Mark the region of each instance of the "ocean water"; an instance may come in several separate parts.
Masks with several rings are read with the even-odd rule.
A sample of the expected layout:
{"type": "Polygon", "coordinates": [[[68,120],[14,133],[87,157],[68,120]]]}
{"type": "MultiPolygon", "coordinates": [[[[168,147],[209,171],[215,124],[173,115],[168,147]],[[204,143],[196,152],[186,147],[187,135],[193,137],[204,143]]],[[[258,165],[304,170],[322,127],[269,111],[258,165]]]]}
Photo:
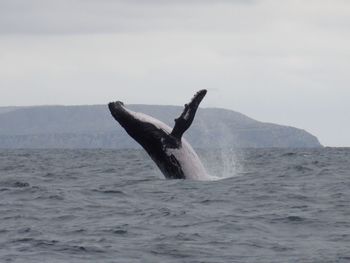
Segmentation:
{"type": "Polygon", "coordinates": [[[0,262],[194,262],[350,262],[350,149],[332,148],[317,149],[254,149],[222,151],[198,151],[210,172],[223,179],[214,181],[165,180],[153,163],[142,150],[0,150],[0,262]]]}

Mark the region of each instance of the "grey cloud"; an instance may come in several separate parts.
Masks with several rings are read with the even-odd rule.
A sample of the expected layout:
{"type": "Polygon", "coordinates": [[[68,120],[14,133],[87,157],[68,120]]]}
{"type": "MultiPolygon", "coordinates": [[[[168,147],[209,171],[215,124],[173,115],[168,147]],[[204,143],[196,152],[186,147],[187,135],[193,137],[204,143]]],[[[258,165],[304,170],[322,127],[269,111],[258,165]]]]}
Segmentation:
{"type": "Polygon", "coordinates": [[[214,20],[216,28],[225,28],[230,26],[227,20],[229,19],[229,13],[221,12],[227,8],[232,8],[238,5],[249,5],[255,3],[257,0],[237,0],[231,1],[225,0],[213,1],[207,0],[203,1],[195,0],[168,1],[152,0],[126,0],[113,1],[105,0],[99,1],[95,0],[81,1],[82,0],[70,1],[67,0],[55,1],[48,0],[44,1],[34,0],[28,1],[20,0],[0,1],[0,34],[76,34],[99,33],[113,33],[118,32],[184,30],[207,30],[211,28],[214,20]],[[202,19],[201,14],[204,16],[209,16],[209,20],[202,19]],[[213,14],[208,14],[211,9],[213,14]]]}
{"type": "Polygon", "coordinates": [[[304,27],[313,25],[321,30],[336,30],[347,31],[350,25],[350,18],[348,11],[350,7],[350,2],[341,0],[327,1],[317,1],[313,0],[305,1],[288,0],[284,1],[268,0],[59,0],[0,0],[0,34],[80,34],[134,32],[169,32],[173,31],[192,32],[205,32],[209,31],[218,32],[261,31],[263,26],[275,27],[282,26],[286,28],[300,26],[299,30],[304,32],[304,27]]]}

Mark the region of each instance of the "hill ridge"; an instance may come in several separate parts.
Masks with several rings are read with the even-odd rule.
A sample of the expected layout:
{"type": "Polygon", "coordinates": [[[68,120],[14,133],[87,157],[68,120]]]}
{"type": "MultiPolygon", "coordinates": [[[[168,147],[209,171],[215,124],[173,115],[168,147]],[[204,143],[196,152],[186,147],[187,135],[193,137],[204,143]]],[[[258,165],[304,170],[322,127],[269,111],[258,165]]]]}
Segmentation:
{"type": "MultiPolygon", "coordinates": [[[[50,106],[13,107],[0,107],[0,148],[135,148],[139,147],[114,120],[110,114],[106,105],[52,105],[50,106]]],[[[260,122],[241,113],[232,110],[213,107],[215,108],[199,108],[191,128],[184,135],[194,147],[209,148],[236,147],[286,147],[299,148],[322,147],[317,138],[304,130],[279,124],[260,122]]],[[[173,127],[174,119],[180,115],[183,110],[183,106],[167,105],[128,104],[127,107],[132,110],[147,113],[173,127]]]]}

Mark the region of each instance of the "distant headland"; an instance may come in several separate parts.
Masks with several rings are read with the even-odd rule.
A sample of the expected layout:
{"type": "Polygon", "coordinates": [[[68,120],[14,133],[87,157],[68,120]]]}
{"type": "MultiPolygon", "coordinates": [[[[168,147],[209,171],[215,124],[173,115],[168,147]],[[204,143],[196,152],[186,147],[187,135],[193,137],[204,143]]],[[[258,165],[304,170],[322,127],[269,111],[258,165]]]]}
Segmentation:
{"type": "MultiPolygon", "coordinates": [[[[106,105],[94,105],[92,106],[44,106],[22,107],[0,107],[0,148],[124,148],[140,148],[121,128],[117,127],[110,114],[106,105]]],[[[235,111],[218,108],[200,108],[192,127],[185,136],[195,148],[225,148],[229,147],[246,148],[278,147],[283,148],[313,148],[322,147],[318,139],[313,135],[301,129],[292,127],[257,121],[235,111]]],[[[130,109],[151,115],[173,127],[175,118],[182,112],[183,107],[177,106],[142,105],[128,105],[130,109]]]]}

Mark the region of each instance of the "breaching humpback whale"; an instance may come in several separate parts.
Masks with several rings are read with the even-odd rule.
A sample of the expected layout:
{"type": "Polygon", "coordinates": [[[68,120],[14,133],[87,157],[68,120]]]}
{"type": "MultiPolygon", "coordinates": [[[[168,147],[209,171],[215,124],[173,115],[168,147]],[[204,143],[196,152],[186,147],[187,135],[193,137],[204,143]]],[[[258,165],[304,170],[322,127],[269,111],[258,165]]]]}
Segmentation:
{"type": "Polygon", "coordinates": [[[126,108],[122,101],[112,102],[108,104],[110,112],[115,119],[126,131],[129,135],[141,145],[156,164],[167,179],[191,179],[204,180],[209,179],[205,169],[198,156],[189,143],[182,137],[185,131],[189,128],[193,121],[198,107],[200,103],[206,94],[207,90],[200,90],[194,96],[190,102],[186,105],[180,117],[176,118],[173,129],[162,122],[152,117],[142,113],[132,111],[126,108]]]}

